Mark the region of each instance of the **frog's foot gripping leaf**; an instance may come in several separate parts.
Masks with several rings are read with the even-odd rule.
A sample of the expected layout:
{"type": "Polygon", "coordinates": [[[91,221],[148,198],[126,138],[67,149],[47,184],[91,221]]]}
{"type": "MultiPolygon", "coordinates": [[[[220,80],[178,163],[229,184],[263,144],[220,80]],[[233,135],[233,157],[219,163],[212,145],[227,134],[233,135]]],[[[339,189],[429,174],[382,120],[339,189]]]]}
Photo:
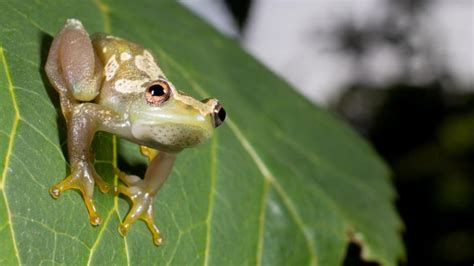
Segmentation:
{"type": "Polygon", "coordinates": [[[59,198],[62,192],[71,189],[75,189],[80,191],[82,195],[83,199],[88,211],[90,219],[90,223],[93,225],[99,225],[101,221],[92,200],[94,187],[94,183],[97,184],[101,192],[107,192],[109,188],[108,184],[98,175],[92,166],[87,163],[83,163],[89,167],[82,166],[78,167],[74,167],[70,176],[66,177],[65,179],[58,183],[52,186],[49,191],[50,195],[55,199],[59,198]]]}
{"type": "Polygon", "coordinates": [[[143,156],[145,156],[151,161],[157,156],[159,152],[158,150],[141,145],[140,147],[140,151],[143,156]]]}
{"type": "Polygon", "coordinates": [[[131,208],[124,220],[118,227],[118,231],[122,236],[126,235],[131,225],[135,223],[138,219],[144,221],[152,235],[154,244],[158,246],[162,245],[162,239],[159,230],[153,220],[153,206],[154,194],[147,190],[147,186],[144,180],[143,180],[137,176],[131,175],[127,175],[124,173],[116,170],[116,172],[121,181],[127,186],[121,185],[114,187],[114,191],[117,195],[122,194],[129,198],[132,204],[131,208]]]}

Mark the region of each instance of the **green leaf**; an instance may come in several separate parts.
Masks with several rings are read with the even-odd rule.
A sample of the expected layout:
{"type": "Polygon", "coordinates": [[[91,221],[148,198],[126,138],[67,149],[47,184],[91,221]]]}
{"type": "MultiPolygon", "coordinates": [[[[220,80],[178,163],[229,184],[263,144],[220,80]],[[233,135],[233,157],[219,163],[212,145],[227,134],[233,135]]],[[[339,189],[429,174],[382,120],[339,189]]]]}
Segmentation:
{"type": "MultiPolygon", "coordinates": [[[[344,124],[323,110],[313,106],[284,82],[243,51],[235,42],[224,37],[179,5],[171,1],[116,1],[112,2],[62,1],[14,1],[0,0],[0,264],[160,264],[188,265],[195,264],[230,265],[337,265],[343,262],[349,242],[353,241],[361,246],[364,259],[394,266],[405,255],[400,236],[402,223],[393,206],[395,193],[390,184],[388,169],[369,146],[344,124]],[[186,150],[181,153],[171,176],[156,198],[156,220],[166,240],[161,248],[155,247],[144,224],[136,223],[125,238],[118,236],[117,227],[129,208],[127,200],[95,191],[94,199],[104,222],[97,228],[89,224],[86,210],[78,193],[69,190],[57,201],[48,195],[48,188],[68,175],[68,165],[65,159],[65,126],[58,104],[58,97],[47,81],[43,67],[52,38],[62,26],[66,18],[79,18],[90,32],[105,31],[140,44],[152,50],[167,75],[179,89],[199,98],[212,96],[220,99],[229,114],[229,120],[217,130],[212,140],[198,148],[186,150]]],[[[119,167],[143,172],[146,160],[138,154],[137,146],[102,132],[94,141],[96,168],[110,184],[116,183],[111,168],[119,162],[119,167]]]]}

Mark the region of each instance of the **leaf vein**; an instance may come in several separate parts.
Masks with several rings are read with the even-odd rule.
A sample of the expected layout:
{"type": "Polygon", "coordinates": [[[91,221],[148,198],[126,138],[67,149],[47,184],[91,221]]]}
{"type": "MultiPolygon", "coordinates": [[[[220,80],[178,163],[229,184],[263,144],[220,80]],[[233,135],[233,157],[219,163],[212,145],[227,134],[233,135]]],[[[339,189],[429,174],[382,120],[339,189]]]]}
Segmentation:
{"type": "Polygon", "coordinates": [[[27,217],[19,215],[14,215],[15,218],[17,218],[25,220],[30,222],[35,223],[46,229],[54,234],[61,235],[65,236],[71,239],[76,241],[83,246],[88,250],[90,250],[90,246],[89,246],[84,242],[77,237],[66,233],[64,232],[59,232],[54,229],[50,227],[46,224],[42,222],[36,220],[29,217],[27,217]]]}
{"type": "Polygon", "coordinates": [[[104,26],[104,30],[106,33],[110,33],[111,31],[111,26],[109,14],[110,14],[110,10],[109,6],[104,3],[100,0],[92,0],[93,4],[95,4],[99,10],[103,17],[104,26]]]}
{"type": "MultiPolygon", "coordinates": [[[[18,126],[20,116],[18,106],[16,100],[13,83],[9,69],[3,49],[3,47],[0,47],[0,56],[1,56],[6,78],[8,83],[8,87],[13,105],[13,107],[15,114],[12,127],[9,138],[8,146],[4,162],[4,167],[1,180],[0,186],[0,190],[4,189],[6,185],[6,179],[8,171],[10,161],[13,150],[13,146],[16,133],[18,126]]],[[[13,229],[12,220],[12,216],[7,196],[5,190],[3,194],[6,207],[8,223],[10,224],[10,230],[12,237],[13,247],[19,264],[21,265],[21,261],[16,240],[15,233],[13,229]]]]}
{"type": "Polygon", "coordinates": [[[57,235],[55,232],[54,237],[54,246],[52,256],[52,261],[54,265],[56,255],[57,245],[57,235]]]}
{"type": "Polygon", "coordinates": [[[183,234],[180,232],[179,232],[177,241],[176,242],[174,247],[170,256],[171,259],[166,263],[166,266],[169,266],[170,264],[173,260],[176,253],[177,249],[179,245],[183,234]]]}
{"type": "Polygon", "coordinates": [[[209,265],[210,246],[211,242],[211,226],[213,210],[215,202],[217,174],[217,135],[212,139],[211,148],[211,160],[210,158],[211,166],[210,188],[209,197],[209,205],[206,220],[207,227],[206,232],[206,244],[204,261],[204,265],[209,265]]]}
{"type": "Polygon", "coordinates": [[[88,266],[91,265],[92,259],[94,252],[104,233],[107,227],[109,221],[111,217],[115,211],[115,207],[111,209],[107,215],[103,225],[102,225],[97,237],[92,246],[90,249],[90,251],[87,264],[88,266]]]}
{"type": "MultiPolygon", "coordinates": [[[[193,202],[191,201],[190,201],[187,194],[185,190],[185,185],[182,179],[183,176],[180,174],[178,170],[175,170],[175,171],[179,176],[179,178],[178,179],[181,185],[178,187],[180,187],[180,191],[182,194],[184,198],[185,202],[193,202]]],[[[186,209],[190,218],[189,220],[192,220],[192,212],[190,208],[189,204],[186,204],[186,209]]],[[[179,229],[180,229],[178,225],[180,224],[176,223],[178,228],[179,229]]]]}
{"type": "Polygon", "coordinates": [[[16,13],[20,15],[22,17],[27,21],[33,25],[34,27],[43,32],[45,32],[51,35],[53,35],[53,34],[49,32],[45,29],[41,27],[38,23],[30,19],[27,14],[24,13],[17,9],[13,6],[9,4],[6,4],[6,6],[7,6],[16,13]]]}
{"type": "Polygon", "coordinates": [[[264,236],[265,225],[266,213],[266,208],[268,200],[268,197],[269,183],[268,179],[264,178],[263,183],[263,189],[261,203],[260,207],[259,222],[258,230],[257,247],[257,251],[256,264],[260,266],[261,265],[262,265],[263,256],[264,236]]]}
{"type": "Polygon", "coordinates": [[[22,160],[19,158],[14,154],[11,154],[12,158],[16,159],[16,161],[20,163],[23,167],[24,170],[25,168],[26,173],[31,177],[32,181],[42,188],[42,189],[46,190],[48,188],[45,185],[40,182],[39,181],[34,175],[30,172],[29,167],[27,167],[23,160],[22,160]]]}
{"type": "Polygon", "coordinates": [[[309,233],[305,228],[306,227],[299,213],[292,200],[288,195],[279,182],[275,178],[250,143],[233,121],[229,120],[227,123],[239,141],[252,158],[263,175],[270,183],[275,189],[278,194],[280,195],[289,211],[289,212],[293,219],[301,230],[305,239],[310,253],[311,259],[311,265],[317,265],[317,257],[315,252],[316,246],[312,237],[309,233]]]}
{"type": "Polygon", "coordinates": [[[0,233],[2,231],[9,226],[9,223],[6,223],[0,226],[0,233]]]}
{"type": "MultiPolygon", "coordinates": [[[[311,258],[311,265],[317,265],[317,256],[315,252],[316,246],[312,237],[309,231],[305,229],[305,225],[302,218],[290,197],[279,183],[250,143],[237,126],[229,117],[226,122],[240,143],[254,161],[265,179],[268,179],[269,183],[274,187],[276,191],[282,198],[284,203],[288,209],[291,216],[301,230],[306,241],[311,258]]],[[[208,95],[205,91],[189,74],[181,65],[171,58],[158,47],[158,51],[163,58],[165,58],[177,68],[178,68],[183,75],[184,78],[188,80],[192,88],[203,97],[208,97],[208,95]]],[[[206,253],[208,252],[206,247],[206,253]]]]}
{"type": "Polygon", "coordinates": [[[357,176],[345,171],[344,171],[336,167],[329,163],[323,158],[317,155],[313,152],[307,151],[302,147],[300,143],[281,136],[281,134],[275,134],[275,136],[284,142],[288,143],[291,148],[297,152],[302,154],[309,159],[308,161],[317,167],[326,169],[331,172],[340,177],[345,179],[345,182],[349,182],[362,190],[369,191],[373,191],[373,187],[372,189],[367,182],[364,182],[356,177],[357,176]]]}
{"type": "MultiPolygon", "coordinates": [[[[12,53],[11,56],[19,59],[20,60],[25,62],[32,66],[36,69],[43,70],[43,69],[39,64],[35,62],[20,56],[16,54],[12,53]]],[[[4,48],[5,53],[6,52],[10,52],[8,50],[4,48]]],[[[33,42],[30,44],[35,45],[35,43],[33,42]]],[[[43,85],[42,81],[41,83],[40,81],[39,83],[43,85]]],[[[24,46],[27,43],[23,43],[24,46]]]]}
{"type": "Polygon", "coordinates": [[[56,110],[55,106],[49,101],[46,100],[43,95],[40,94],[34,90],[29,90],[25,88],[19,86],[15,86],[16,91],[17,90],[21,90],[26,92],[25,93],[37,95],[36,96],[48,106],[52,108],[54,110],[56,110]]]}
{"type": "MultiPolygon", "coordinates": [[[[109,14],[110,14],[110,8],[104,3],[99,0],[92,0],[92,3],[96,5],[103,17],[104,27],[104,32],[109,33],[111,32],[111,26],[109,14]]],[[[113,158],[112,163],[114,168],[118,167],[117,145],[117,141],[115,136],[112,137],[113,143],[113,158]]],[[[123,237],[125,253],[127,261],[127,265],[131,265],[128,244],[126,236],[123,237]]],[[[120,222],[120,214],[118,208],[118,197],[115,197],[114,202],[114,206],[111,211],[111,212],[115,211],[120,222]]],[[[117,186],[118,184],[118,176],[114,174],[114,185],[117,186]]],[[[89,257],[89,263],[91,258],[89,257]]],[[[99,236],[97,240],[101,237],[99,236]]]]}
{"type": "Polygon", "coordinates": [[[59,153],[61,158],[65,161],[65,159],[63,153],[60,148],[59,145],[57,145],[51,141],[48,137],[35,126],[26,120],[22,117],[19,117],[19,119],[32,129],[39,135],[49,144],[53,146],[55,150],[59,153]]]}

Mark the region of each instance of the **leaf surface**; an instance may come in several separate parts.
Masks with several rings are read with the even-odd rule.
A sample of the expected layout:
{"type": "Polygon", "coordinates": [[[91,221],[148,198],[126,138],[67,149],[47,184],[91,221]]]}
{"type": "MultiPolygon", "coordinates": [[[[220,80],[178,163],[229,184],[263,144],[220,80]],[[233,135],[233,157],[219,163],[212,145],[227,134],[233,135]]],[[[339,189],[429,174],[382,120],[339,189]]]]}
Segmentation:
{"type": "MultiPolygon", "coordinates": [[[[224,37],[179,5],[170,1],[115,1],[111,2],[63,1],[14,1],[0,0],[0,264],[77,264],[240,265],[337,265],[342,263],[349,242],[354,241],[362,246],[363,258],[394,266],[404,253],[399,232],[403,226],[393,207],[395,193],[390,184],[388,169],[369,146],[345,125],[325,111],[314,106],[295,92],[284,82],[243,51],[235,42],[224,37]],[[79,193],[67,191],[56,202],[48,195],[48,188],[68,174],[68,165],[65,159],[65,125],[59,109],[57,94],[48,83],[43,67],[52,38],[67,18],[79,18],[90,33],[104,31],[140,44],[153,51],[164,71],[177,88],[198,98],[217,97],[226,108],[229,118],[210,141],[198,148],[185,150],[179,156],[172,174],[155,199],[155,218],[165,238],[164,246],[155,248],[145,224],[136,223],[125,238],[118,236],[117,227],[129,208],[127,200],[95,191],[94,199],[103,219],[101,227],[89,226],[87,213],[79,193]]],[[[94,141],[95,165],[98,171],[110,184],[117,183],[111,168],[116,165],[129,170],[143,171],[146,163],[135,145],[100,132],[94,141]]]]}

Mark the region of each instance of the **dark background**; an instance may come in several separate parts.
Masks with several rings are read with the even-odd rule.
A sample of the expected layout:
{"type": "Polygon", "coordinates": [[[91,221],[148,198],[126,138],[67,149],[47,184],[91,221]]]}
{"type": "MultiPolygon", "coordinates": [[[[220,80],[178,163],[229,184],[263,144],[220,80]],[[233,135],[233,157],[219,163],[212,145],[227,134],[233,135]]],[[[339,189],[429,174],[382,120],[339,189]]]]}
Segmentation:
{"type": "MultiPolygon", "coordinates": [[[[408,70],[395,81],[382,85],[372,85],[362,76],[341,90],[343,92],[331,102],[328,108],[337,113],[370,141],[375,148],[393,169],[393,181],[400,197],[396,203],[406,227],[403,235],[407,252],[407,261],[401,264],[420,265],[473,265],[474,259],[474,95],[469,92],[470,88],[462,88],[448,69],[439,66],[440,58],[432,58],[425,67],[434,77],[428,81],[420,83],[411,82],[410,74],[408,70]]],[[[334,45],[340,53],[344,53],[355,58],[363,58],[368,47],[375,45],[387,45],[398,50],[407,64],[417,55],[425,53],[430,47],[416,47],[410,41],[410,35],[413,24],[422,11],[429,6],[430,1],[420,0],[389,1],[393,12],[389,12],[381,24],[356,27],[349,22],[341,23],[333,33],[334,45]],[[396,22],[399,16],[409,17],[410,23],[401,26],[396,22]]],[[[252,4],[250,0],[235,1],[225,0],[226,4],[239,28],[240,36],[245,35],[245,26],[252,4]]],[[[359,259],[360,248],[353,244],[349,248],[345,265],[371,265],[359,259]]]]}

